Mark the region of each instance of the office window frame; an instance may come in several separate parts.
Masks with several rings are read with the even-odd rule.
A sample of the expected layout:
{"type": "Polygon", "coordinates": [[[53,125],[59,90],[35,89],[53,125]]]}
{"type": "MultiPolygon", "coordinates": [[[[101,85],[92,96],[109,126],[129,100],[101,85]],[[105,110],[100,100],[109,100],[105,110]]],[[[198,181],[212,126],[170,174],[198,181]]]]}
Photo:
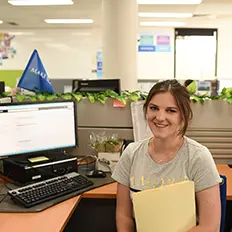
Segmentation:
{"type": "Polygon", "coordinates": [[[218,29],[216,28],[175,28],[174,31],[174,79],[176,79],[176,65],[177,63],[176,58],[177,60],[176,53],[177,53],[176,49],[177,49],[176,45],[176,41],[178,36],[214,36],[214,33],[216,33],[216,46],[215,63],[214,76],[217,77],[217,72],[218,66],[217,68],[218,62],[218,29]]]}

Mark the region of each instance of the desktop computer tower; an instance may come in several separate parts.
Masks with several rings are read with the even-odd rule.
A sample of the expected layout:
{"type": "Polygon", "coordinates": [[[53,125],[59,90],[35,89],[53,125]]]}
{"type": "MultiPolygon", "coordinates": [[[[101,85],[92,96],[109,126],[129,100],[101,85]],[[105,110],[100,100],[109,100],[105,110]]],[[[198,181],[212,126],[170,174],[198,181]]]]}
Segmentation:
{"type": "Polygon", "coordinates": [[[31,182],[44,180],[55,177],[59,176],[72,172],[77,172],[77,157],[73,157],[62,154],[57,155],[54,159],[49,159],[49,161],[42,163],[34,164],[30,164],[29,161],[24,160],[26,159],[20,159],[20,157],[18,157],[3,159],[2,168],[1,172],[6,176],[12,180],[21,184],[26,184],[31,182]]]}
{"type": "Polygon", "coordinates": [[[5,82],[0,81],[0,93],[1,95],[4,91],[5,93],[5,82]]]}

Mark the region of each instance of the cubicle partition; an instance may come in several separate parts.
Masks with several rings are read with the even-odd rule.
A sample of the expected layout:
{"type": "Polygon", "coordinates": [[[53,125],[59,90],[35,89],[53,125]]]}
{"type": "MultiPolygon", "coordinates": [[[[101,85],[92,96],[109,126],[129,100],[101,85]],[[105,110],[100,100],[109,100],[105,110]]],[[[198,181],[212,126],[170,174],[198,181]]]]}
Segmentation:
{"type": "Polygon", "coordinates": [[[92,103],[87,99],[82,99],[77,105],[77,115],[78,137],[78,148],[74,149],[72,153],[78,156],[95,155],[97,154],[95,150],[92,149],[90,145],[90,137],[91,133],[100,133],[104,132],[108,135],[112,135],[113,133],[117,133],[120,138],[127,139],[133,139],[133,127],[131,118],[130,103],[129,103],[123,108],[113,107],[113,99],[108,99],[105,105],[99,102],[92,103]]]}
{"type": "Polygon", "coordinates": [[[187,132],[187,136],[201,143],[209,148],[213,156],[217,163],[222,162],[232,163],[232,105],[223,100],[207,100],[202,104],[198,103],[192,104],[193,114],[194,112],[194,117],[191,124],[189,129],[187,132]]]}
{"type": "MultiPolygon", "coordinates": [[[[192,107],[194,116],[186,135],[208,147],[212,153],[217,163],[232,163],[232,105],[223,100],[206,100],[204,104],[196,103],[192,103],[192,107]]],[[[88,99],[83,99],[77,104],[78,147],[71,152],[77,156],[96,155],[96,152],[91,147],[89,138],[91,133],[97,133],[106,132],[106,134],[110,134],[117,133],[121,138],[133,140],[133,126],[131,114],[130,102],[123,108],[119,108],[113,107],[113,100],[109,98],[105,104],[99,103],[101,102],[90,103],[88,99]]]]}

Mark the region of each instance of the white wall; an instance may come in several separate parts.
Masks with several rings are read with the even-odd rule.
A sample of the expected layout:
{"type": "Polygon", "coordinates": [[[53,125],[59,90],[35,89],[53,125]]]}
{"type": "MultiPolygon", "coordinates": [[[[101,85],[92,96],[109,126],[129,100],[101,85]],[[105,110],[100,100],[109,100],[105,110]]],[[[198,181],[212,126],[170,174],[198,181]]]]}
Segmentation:
{"type": "MultiPolygon", "coordinates": [[[[92,69],[96,69],[96,53],[101,46],[101,29],[96,29],[91,31],[75,30],[64,30],[46,30],[28,31],[35,33],[32,35],[16,35],[12,42],[12,46],[16,49],[17,53],[14,59],[3,60],[3,64],[0,68],[5,70],[12,69],[24,69],[34,48],[37,49],[50,78],[95,78],[97,75],[92,73],[92,69]]],[[[139,30],[138,35],[141,33],[148,32],[169,34],[171,37],[171,52],[165,53],[142,53],[138,53],[138,79],[158,79],[173,78],[174,74],[174,29],[170,28],[143,28],[139,30]]],[[[231,59],[232,53],[232,33],[229,26],[219,28],[218,43],[218,78],[223,79],[232,79],[232,63],[231,59]]]]}
{"type": "Polygon", "coordinates": [[[34,35],[17,35],[12,41],[12,45],[16,50],[17,53],[13,59],[3,60],[3,64],[0,69],[24,69],[34,49],[38,51],[41,59],[50,78],[90,78],[92,74],[92,69],[96,68],[96,54],[97,50],[101,44],[100,34],[95,31],[91,32],[71,30],[40,30],[36,31],[33,31],[34,35]]]}
{"type": "Polygon", "coordinates": [[[171,46],[171,51],[169,52],[138,52],[137,60],[138,72],[138,79],[167,79],[174,78],[174,29],[170,28],[161,28],[163,27],[157,28],[148,28],[150,27],[146,28],[140,29],[138,35],[142,34],[147,32],[154,33],[155,36],[159,34],[168,35],[170,36],[171,46]]]}
{"type": "MultiPolygon", "coordinates": [[[[17,35],[12,41],[12,46],[16,49],[17,53],[14,59],[3,60],[3,66],[0,66],[0,69],[24,69],[28,61],[30,56],[34,49],[37,49],[47,72],[50,78],[54,79],[69,78],[96,78],[96,74],[91,71],[96,68],[96,53],[102,45],[101,36],[101,31],[97,30],[91,31],[91,36],[89,31],[67,30],[40,30],[32,31],[28,30],[23,32],[33,32],[33,35],[17,35]]],[[[156,79],[173,78],[174,64],[174,52],[173,48],[174,44],[174,30],[170,28],[160,28],[156,29],[152,28],[144,28],[139,31],[138,34],[146,32],[151,32],[155,34],[161,34],[170,35],[171,39],[171,52],[165,53],[156,52],[148,53],[139,52],[137,57],[138,61],[137,65],[138,69],[138,79],[156,79]]]]}

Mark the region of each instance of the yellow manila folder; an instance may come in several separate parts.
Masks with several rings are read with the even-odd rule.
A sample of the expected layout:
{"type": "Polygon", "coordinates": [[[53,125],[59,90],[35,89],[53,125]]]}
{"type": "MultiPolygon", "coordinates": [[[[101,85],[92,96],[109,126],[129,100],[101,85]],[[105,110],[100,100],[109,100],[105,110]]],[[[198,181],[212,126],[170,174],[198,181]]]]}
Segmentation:
{"type": "Polygon", "coordinates": [[[181,182],[148,190],[146,190],[136,193],[132,194],[137,231],[138,232],[186,232],[190,229],[196,225],[196,212],[195,197],[194,182],[190,181],[181,182]]]}

